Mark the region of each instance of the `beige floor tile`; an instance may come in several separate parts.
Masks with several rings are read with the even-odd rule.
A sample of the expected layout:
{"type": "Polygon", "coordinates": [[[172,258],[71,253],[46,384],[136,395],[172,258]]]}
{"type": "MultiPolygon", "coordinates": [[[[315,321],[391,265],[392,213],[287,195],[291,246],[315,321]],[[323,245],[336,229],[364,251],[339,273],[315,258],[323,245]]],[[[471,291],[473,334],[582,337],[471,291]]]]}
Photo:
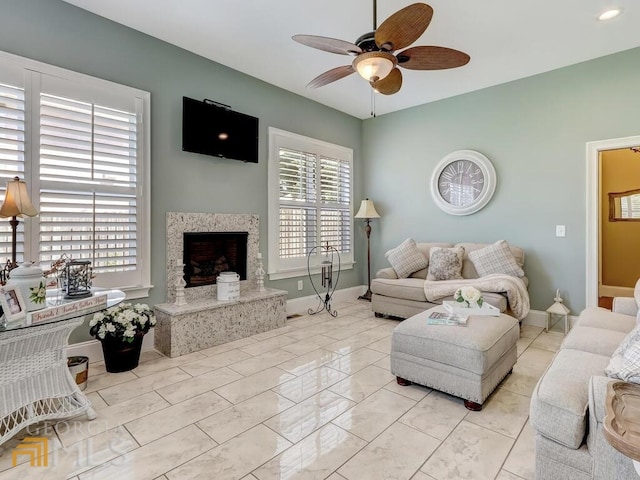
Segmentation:
{"type": "MultiPolygon", "coordinates": [[[[13,457],[12,452],[15,447],[27,437],[42,437],[47,438],[47,445],[50,452],[62,447],[54,429],[49,423],[41,422],[41,423],[32,425],[22,430],[6,441],[0,447],[0,472],[11,469],[13,465],[13,457]]],[[[17,455],[16,460],[17,466],[23,463],[29,462],[29,457],[25,455],[17,455]]],[[[23,469],[14,468],[13,471],[23,473],[23,469]]]]}
{"type": "Polygon", "coordinates": [[[170,480],[211,479],[220,480],[237,479],[247,475],[258,467],[279,454],[292,444],[263,425],[257,426],[182,465],[166,474],[170,480]]]}
{"type": "Polygon", "coordinates": [[[369,330],[375,326],[362,323],[362,319],[361,321],[348,324],[343,327],[332,330],[327,332],[326,335],[327,336],[334,338],[337,340],[344,340],[365,331],[369,330]]]}
{"type": "Polygon", "coordinates": [[[286,325],[286,326],[279,328],[271,330],[251,336],[251,338],[257,341],[260,341],[284,334],[296,331],[298,328],[294,326],[290,325],[286,325]]]}
{"type": "Polygon", "coordinates": [[[216,389],[214,391],[232,403],[236,404],[297,377],[284,371],[276,367],[273,367],[255,374],[230,383],[216,389]]]}
{"type": "Polygon", "coordinates": [[[550,351],[556,353],[560,348],[560,346],[564,339],[564,335],[556,333],[543,332],[531,343],[531,347],[550,351]]]}
{"type": "Polygon", "coordinates": [[[326,480],[346,480],[345,477],[342,476],[337,473],[334,473],[328,477],[327,478],[326,480]]]}
{"type": "Polygon", "coordinates": [[[297,340],[305,340],[315,336],[320,335],[332,329],[332,327],[327,325],[323,323],[318,323],[320,324],[316,324],[302,328],[297,329],[288,333],[287,332],[287,337],[293,338],[297,340]]]}
{"type": "Polygon", "coordinates": [[[218,443],[223,443],[239,434],[252,428],[262,422],[294,406],[296,404],[271,391],[266,391],[227,409],[212,415],[199,421],[197,425],[218,443]]]}
{"type": "Polygon", "coordinates": [[[94,362],[89,364],[88,371],[89,375],[94,375],[92,376],[100,375],[106,373],[106,367],[104,361],[99,361],[101,362],[94,362]]]}
{"type": "Polygon", "coordinates": [[[323,348],[343,355],[351,353],[363,347],[365,347],[388,335],[388,332],[378,331],[373,331],[376,329],[371,329],[348,338],[324,346],[323,348]]]}
{"type": "Polygon", "coordinates": [[[353,374],[385,357],[385,354],[365,347],[343,356],[339,357],[326,365],[330,367],[348,374],[353,374]]]}
{"type": "Polygon", "coordinates": [[[229,365],[228,368],[245,376],[251,375],[258,372],[277,365],[296,357],[296,355],[282,349],[276,349],[229,365]]]}
{"type": "Polygon", "coordinates": [[[139,364],[137,368],[133,370],[133,373],[140,377],[163,371],[194,361],[204,358],[206,356],[199,352],[194,352],[186,355],[173,358],[167,357],[162,357],[155,360],[139,364]]]}
{"type": "Polygon", "coordinates": [[[379,390],[395,378],[387,370],[371,365],[338,382],[329,388],[329,390],[356,402],[359,402],[370,395],[379,390]]]}
{"type": "Polygon", "coordinates": [[[417,402],[421,400],[428,394],[432,392],[432,389],[422,386],[416,384],[412,384],[408,386],[399,386],[395,378],[387,384],[384,388],[397,394],[405,396],[417,402]]]}
{"type": "Polygon", "coordinates": [[[241,478],[241,480],[259,480],[256,477],[251,474],[241,478]]]}
{"type": "Polygon", "coordinates": [[[206,356],[212,356],[220,354],[226,352],[248,345],[252,344],[258,341],[252,337],[245,337],[237,340],[205,349],[198,352],[206,356]]]}
{"type": "Polygon", "coordinates": [[[535,339],[536,338],[526,337],[522,337],[518,339],[517,344],[517,356],[519,357],[528,347],[535,339]]]}
{"type": "Polygon", "coordinates": [[[511,374],[506,377],[500,385],[500,388],[511,392],[529,397],[531,396],[539,379],[544,372],[544,369],[538,369],[525,366],[519,363],[516,363],[511,374]]]}
{"type": "Polygon", "coordinates": [[[503,466],[504,472],[518,476],[513,478],[522,478],[528,480],[535,480],[535,464],[534,431],[528,421],[522,431],[503,466]]]}
{"type": "Polygon", "coordinates": [[[156,373],[101,390],[99,392],[102,398],[110,405],[114,405],[159,388],[191,378],[191,376],[178,368],[173,368],[168,370],[156,373]]]}
{"type": "Polygon", "coordinates": [[[465,420],[493,431],[515,439],[520,433],[529,415],[530,399],[529,397],[513,393],[509,391],[501,389],[497,389],[485,402],[481,411],[477,412],[469,411],[466,416],[465,420]]]}
{"type": "Polygon", "coordinates": [[[539,371],[544,371],[551,362],[555,354],[554,352],[540,349],[529,346],[518,359],[517,364],[518,365],[539,371]]]}
{"type": "Polygon", "coordinates": [[[147,444],[205,418],[231,406],[229,402],[213,392],[207,392],[162,410],[153,413],[125,424],[126,428],[140,445],[147,444]]]}
{"type": "Polygon", "coordinates": [[[286,335],[281,335],[241,347],[238,349],[253,356],[256,356],[292,343],[296,342],[297,340],[286,335]]]}
{"type": "Polygon", "coordinates": [[[213,448],[216,444],[193,424],[180,430],[126,454],[81,475],[80,480],[120,479],[131,478],[137,480],[151,480],[213,448]]]}
{"type": "Polygon", "coordinates": [[[520,337],[536,338],[540,333],[544,331],[544,328],[530,325],[522,325],[520,328],[520,337]]]}
{"type": "Polygon", "coordinates": [[[109,406],[99,394],[98,392],[92,392],[87,394],[86,395],[87,399],[90,401],[92,406],[96,411],[107,406],[109,406]]]}
{"type": "Polygon", "coordinates": [[[387,355],[375,363],[374,364],[374,365],[387,370],[390,371],[390,357],[391,356],[387,355]]]}
{"type": "Polygon", "coordinates": [[[498,473],[512,445],[514,440],[463,420],[420,469],[438,480],[453,479],[493,480],[498,473]]]}
{"type": "MultiPolygon", "coordinates": [[[[297,328],[304,328],[312,326],[322,322],[330,317],[326,313],[312,316],[308,315],[303,315],[300,317],[287,320],[287,325],[293,326],[297,328]]],[[[304,313],[306,314],[306,310],[304,313]]]]}
{"type": "Polygon", "coordinates": [[[231,370],[227,366],[219,369],[208,372],[196,377],[191,377],[185,380],[168,385],[157,389],[156,391],[171,404],[176,404],[237,380],[244,378],[240,374],[231,370]]]}
{"type": "Polygon", "coordinates": [[[235,349],[209,356],[207,357],[196,361],[181,365],[180,369],[192,376],[198,376],[211,371],[251,358],[252,356],[238,349],[235,349]]]}
{"type": "Polygon", "coordinates": [[[91,372],[89,372],[87,387],[84,392],[86,394],[129,381],[134,380],[138,378],[135,374],[130,371],[117,373],[104,373],[99,375],[95,375],[91,372]]]}
{"type": "Polygon", "coordinates": [[[349,325],[357,323],[362,321],[362,317],[357,316],[353,315],[344,315],[339,312],[339,316],[335,318],[326,321],[324,325],[330,326],[333,330],[337,330],[338,328],[345,327],[349,325]]]}
{"type": "Polygon", "coordinates": [[[295,375],[299,376],[316,369],[340,357],[340,355],[323,349],[318,349],[287,361],[278,365],[279,368],[295,375]]]}
{"type": "Polygon", "coordinates": [[[75,419],[58,422],[55,427],[59,437],[64,446],[68,446],[79,441],[102,433],[129,422],[136,419],[170,406],[170,404],[154,391],[153,391],[123,402],[101,409],[97,418],[91,421],[87,420],[86,417],[79,417],[75,419]]]}
{"type": "Polygon", "coordinates": [[[436,449],[440,445],[440,441],[408,426],[396,422],[342,466],[337,472],[349,480],[360,480],[364,478],[368,480],[410,479],[419,469],[424,462],[436,449]]]}
{"type": "Polygon", "coordinates": [[[521,477],[513,474],[505,470],[501,470],[498,475],[497,474],[496,480],[525,480],[521,477]]]}
{"type": "Polygon", "coordinates": [[[283,346],[282,349],[290,352],[296,355],[302,355],[309,352],[316,350],[330,343],[333,343],[335,340],[329,337],[320,334],[304,339],[300,340],[292,344],[283,346]]]}
{"type": "Polygon", "coordinates": [[[385,354],[389,355],[391,352],[391,337],[383,338],[375,342],[371,343],[368,347],[370,349],[376,350],[385,354]]]}
{"type": "Polygon", "coordinates": [[[315,369],[281,384],[274,390],[281,395],[297,403],[309,397],[347,377],[348,375],[325,366],[315,369]]]}
{"type": "Polygon", "coordinates": [[[367,441],[372,440],[417,403],[406,397],[396,394],[384,389],[381,389],[335,419],[331,422],[367,441]]]}
{"type": "Polygon", "coordinates": [[[297,442],[355,405],[355,403],[327,390],[323,390],[317,394],[301,402],[264,422],[264,424],[272,429],[293,443],[297,442]]]}
{"type": "Polygon", "coordinates": [[[418,471],[412,478],[411,476],[411,480],[435,480],[434,478],[428,475],[421,471],[418,471]]]}
{"type": "Polygon", "coordinates": [[[323,480],[359,450],[367,444],[363,440],[333,425],[329,424],[321,428],[253,472],[259,480],[277,480],[281,479],[296,480],[323,480]]]}
{"type": "Polygon", "coordinates": [[[143,350],[141,353],[139,361],[140,363],[144,363],[149,361],[153,361],[158,359],[164,357],[164,355],[158,351],[154,349],[149,349],[147,350],[143,350]]]}
{"type": "Polygon", "coordinates": [[[462,400],[437,391],[433,391],[429,394],[400,418],[400,422],[438,439],[443,440],[452,432],[465,416],[468,411],[464,406],[462,400]]]}

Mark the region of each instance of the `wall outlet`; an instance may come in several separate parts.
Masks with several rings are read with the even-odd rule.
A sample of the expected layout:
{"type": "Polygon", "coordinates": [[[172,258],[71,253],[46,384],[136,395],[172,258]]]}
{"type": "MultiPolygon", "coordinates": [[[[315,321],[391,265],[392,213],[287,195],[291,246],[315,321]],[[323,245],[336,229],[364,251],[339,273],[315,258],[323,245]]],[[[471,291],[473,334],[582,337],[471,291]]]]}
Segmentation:
{"type": "Polygon", "coordinates": [[[566,229],[565,225],[556,225],[556,237],[565,237],[566,235],[566,229]]]}
{"type": "Polygon", "coordinates": [[[299,280],[297,286],[298,291],[303,290],[303,280],[299,280]]]}

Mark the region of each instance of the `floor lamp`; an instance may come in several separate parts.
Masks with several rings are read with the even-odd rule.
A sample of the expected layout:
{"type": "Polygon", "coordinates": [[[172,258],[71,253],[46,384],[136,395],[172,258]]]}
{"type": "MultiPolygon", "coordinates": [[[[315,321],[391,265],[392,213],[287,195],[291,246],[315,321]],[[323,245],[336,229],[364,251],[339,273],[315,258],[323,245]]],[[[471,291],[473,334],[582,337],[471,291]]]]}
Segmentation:
{"type": "Polygon", "coordinates": [[[367,198],[361,202],[360,210],[356,214],[354,218],[363,218],[366,222],[365,232],[367,237],[367,260],[368,288],[364,295],[358,297],[359,299],[371,301],[372,292],[371,291],[370,251],[370,235],[371,231],[370,220],[376,218],[380,218],[380,216],[376,210],[372,201],[367,198]]]}

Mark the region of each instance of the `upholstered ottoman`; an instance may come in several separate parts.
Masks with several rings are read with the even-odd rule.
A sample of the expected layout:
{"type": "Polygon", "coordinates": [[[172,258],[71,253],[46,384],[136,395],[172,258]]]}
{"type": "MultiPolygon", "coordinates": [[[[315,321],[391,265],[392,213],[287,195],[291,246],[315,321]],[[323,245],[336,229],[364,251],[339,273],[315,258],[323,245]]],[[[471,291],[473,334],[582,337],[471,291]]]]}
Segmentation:
{"type": "Polygon", "coordinates": [[[470,316],[466,326],[428,325],[426,320],[432,311],[446,311],[440,306],[425,311],[401,322],[392,332],[391,370],[400,385],[408,385],[414,383],[436,389],[463,398],[468,409],[473,410],[480,410],[484,401],[511,370],[517,359],[516,344],[519,337],[519,323],[517,319],[504,314],[497,316],[470,316]]]}

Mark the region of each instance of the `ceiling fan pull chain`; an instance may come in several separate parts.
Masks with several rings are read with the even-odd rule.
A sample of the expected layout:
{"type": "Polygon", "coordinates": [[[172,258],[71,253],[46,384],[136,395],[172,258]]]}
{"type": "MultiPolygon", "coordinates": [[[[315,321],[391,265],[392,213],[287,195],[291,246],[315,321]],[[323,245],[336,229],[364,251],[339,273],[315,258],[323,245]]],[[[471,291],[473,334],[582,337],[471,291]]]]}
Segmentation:
{"type": "Polygon", "coordinates": [[[375,31],[377,28],[377,0],[373,0],[373,30],[375,31]]]}
{"type": "Polygon", "coordinates": [[[372,87],[371,92],[371,117],[375,118],[376,117],[375,108],[375,91],[372,87]]]}

